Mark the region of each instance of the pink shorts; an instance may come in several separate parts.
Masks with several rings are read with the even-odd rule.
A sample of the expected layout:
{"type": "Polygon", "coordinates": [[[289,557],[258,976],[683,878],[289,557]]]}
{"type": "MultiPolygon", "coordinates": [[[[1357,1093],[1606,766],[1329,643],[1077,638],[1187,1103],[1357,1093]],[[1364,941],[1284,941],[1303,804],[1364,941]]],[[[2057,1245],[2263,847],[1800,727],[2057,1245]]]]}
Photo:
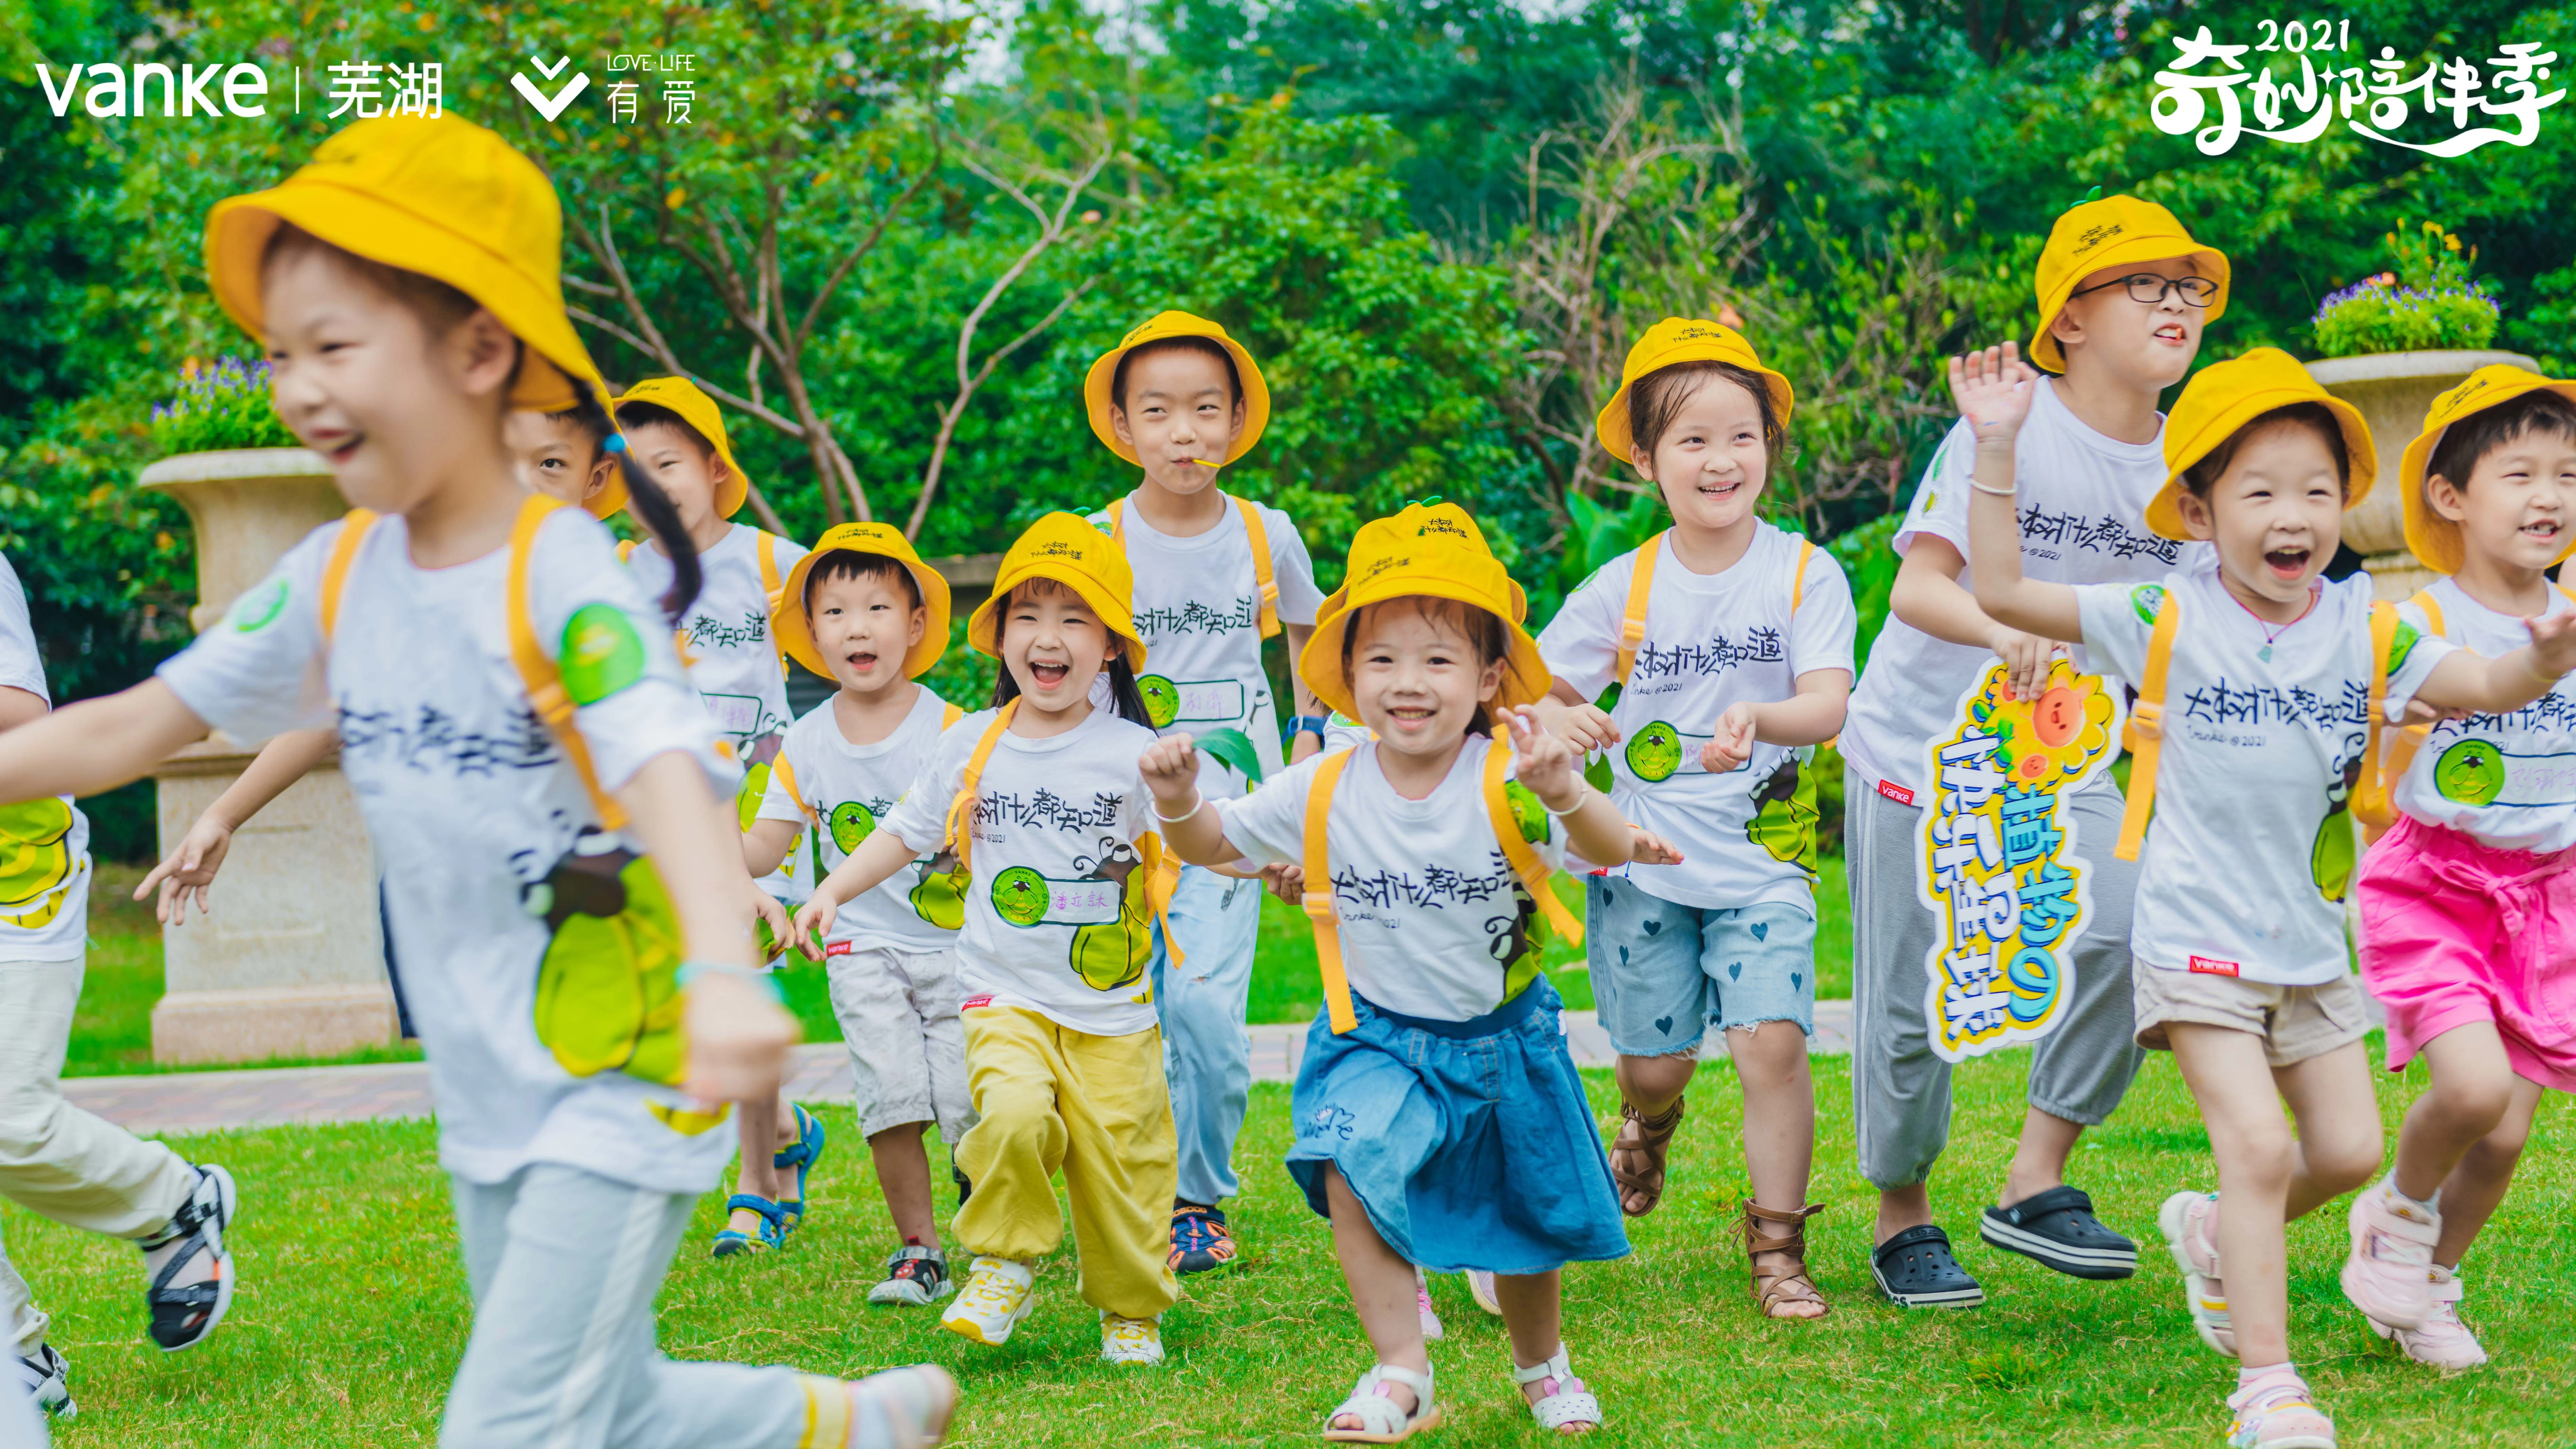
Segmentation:
{"type": "Polygon", "coordinates": [[[2576,850],[2545,854],[2491,848],[2460,832],[2400,814],[2394,827],[2364,855],[2355,889],[2360,922],[2359,962],[2364,983],[2387,1010],[2387,1067],[2401,1071],[2426,1042],[2465,1023],[2492,1022],[2516,1074],[2558,1091],[2576,1091],[2576,868],[2576,850]]]}

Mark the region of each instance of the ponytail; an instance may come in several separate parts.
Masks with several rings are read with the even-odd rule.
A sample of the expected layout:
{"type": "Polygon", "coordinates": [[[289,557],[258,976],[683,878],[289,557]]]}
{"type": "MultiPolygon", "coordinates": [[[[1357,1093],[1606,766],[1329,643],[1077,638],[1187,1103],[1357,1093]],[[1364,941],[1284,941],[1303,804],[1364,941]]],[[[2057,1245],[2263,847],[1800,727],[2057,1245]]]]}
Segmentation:
{"type": "Polygon", "coordinates": [[[601,403],[595,388],[576,384],[579,399],[573,411],[580,421],[605,439],[600,446],[616,459],[628,492],[628,507],[653,535],[673,564],[673,580],[660,602],[668,620],[676,625],[700,593],[704,577],[694,542],[685,529],[674,503],[653,477],[635,459],[615,419],[601,403]]]}

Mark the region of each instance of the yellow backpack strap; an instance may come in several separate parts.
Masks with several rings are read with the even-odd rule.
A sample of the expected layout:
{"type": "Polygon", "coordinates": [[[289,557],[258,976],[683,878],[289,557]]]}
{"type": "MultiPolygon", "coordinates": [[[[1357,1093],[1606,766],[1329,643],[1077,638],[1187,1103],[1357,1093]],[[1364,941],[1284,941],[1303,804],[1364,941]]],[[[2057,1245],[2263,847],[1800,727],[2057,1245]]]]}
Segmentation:
{"type": "Polygon", "coordinates": [[[638,544],[637,540],[627,539],[618,541],[616,547],[617,555],[621,562],[629,561],[638,544]]]}
{"type": "MultiPolygon", "coordinates": [[[[2401,726],[2396,738],[2391,742],[2386,766],[2388,789],[2393,791],[2395,781],[2403,778],[2430,733],[2431,725],[2401,726]]],[[[2426,590],[2420,590],[2408,600],[2422,610],[2433,633],[2448,638],[2445,616],[2437,600],[2426,590]]],[[[2363,820],[2374,834],[2393,821],[2393,813],[2380,821],[2363,820]]],[[[2386,651],[2383,647],[2381,663],[2377,667],[2384,672],[2386,651]]],[[[2388,802],[2388,809],[2393,812],[2393,802],[2388,802]]]]}
{"type": "Polygon", "coordinates": [[[964,714],[962,707],[954,703],[943,701],[943,717],[942,730],[952,727],[964,714]]]}
{"type": "MultiPolygon", "coordinates": [[[[2572,602],[2576,602],[2576,590],[2571,590],[2565,583],[2553,580],[2552,585],[2572,602]]],[[[2425,597],[2419,593],[2418,598],[2425,597]]]]}
{"type": "Polygon", "coordinates": [[[1350,746],[1326,756],[1319,764],[1308,791],[1303,833],[1304,890],[1301,905],[1313,926],[1315,946],[1331,1031],[1338,1036],[1355,1029],[1356,1019],[1340,945],[1334,891],[1328,862],[1327,825],[1334,790],[1351,753],[1350,746]]]}
{"type": "MultiPolygon", "coordinates": [[[[2393,603],[2373,602],[2370,634],[2372,654],[2363,771],[2349,799],[2349,810],[2372,840],[2394,821],[2389,792],[2389,777],[2380,749],[2389,671],[2389,656],[2401,621],[2393,603]]],[[[2409,764],[2414,752],[2407,750],[2409,764]]]]}
{"type": "Polygon", "coordinates": [[[1114,541],[1123,543],[1123,524],[1122,511],[1123,499],[1114,499],[1106,505],[1104,511],[1110,522],[1109,537],[1114,541]]]}
{"type": "Polygon", "coordinates": [[[343,518],[343,526],[327,559],[321,581],[318,603],[321,634],[326,645],[333,636],[340,597],[347,573],[366,534],[379,516],[367,509],[353,509],[343,518]]]}
{"type": "Polygon", "coordinates": [[[804,799],[791,762],[783,749],[772,761],[773,776],[782,784],[796,804],[798,809],[817,830],[824,829],[824,823],[804,799]]]}
{"type": "Polygon", "coordinates": [[[1642,642],[1655,565],[1667,530],[1658,532],[1635,552],[1631,583],[1625,608],[1613,673],[1615,681],[1624,686],[1632,669],[1636,653],[1642,642]]]}
{"type": "Polygon", "coordinates": [[[1571,945],[1580,946],[1584,940],[1584,928],[1547,884],[1553,870],[1540,859],[1522,834],[1506,793],[1506,772],[1512,757],[1506,729],[1498,727],[1487,753],[1482,790],[1490,821],[1505,857],[1556,932],[1571,945]]]}
{"type": "Polygon", "coordinates": [[[1792,583],[1789,612],[1793,616],[1802,602],[1803,592],[1803,579],[1815,547],[1811,541],[1802,538],[1792,583]]]}
{"type": "Polygon", "coordinates": [[[971,854],[970,813],[980,785],[980,777],[992,751],[1014,717],[1019,700],[1014,698],[1000,708],[971,753],[961,779],[961,786],[948,811],[944,841],[955,855],[959,872],[967,873],[971,854]]]}
{"type": "Polygon", "coordinates": [[[504,607],[512,657],[534,708],[556,738],[593,801],[603,827],[611,832],[625,828],[627,813],[600,787],[587,745],[575,724],[576,706],[562,686],[558,664],[545,655],[537,635],[530,601],[529,584],[534,542],[543,523],[554,510],[570,505],[546,495],[531,494],[521,507],[512,532],[504,607]]]}
{"type": "Polygon", "coordinates": [[[770,624],[769,631],[774,653],[777,657],[783,679],[791,677],[790,658],[775,623],[783,605],[784,585],[776,560],[777,536],[756,529],[759,538],[758,561],[770,624]]]}
{"type": "Polygon", "coordinates": [[[1258,618],[1260,636],[1265,639],[1279,634],[1281,630],[1276,608],[1279,591],[1274,575],[1273,562],[1267,543],[1265,528],[1256,505],[1238,497],[1234,502],[1246,528],[1260,601],[1258,618]]]}
{"type": "Polygon", "coordinates": [[[1150,917],[1162,927],[1162,945],[1171,966],[1181,965],[1185,959],[1169,921],[1168,908],[1176,893],[1183,862],[1165,849],[1157,833],[1148,830],[1136,842],[1144,871],[1148,872],[1147,899],[1150,917]]]}
{"type": "Polygon", "coordinates": [[[2161,728],[2167,675],[2180,612],[2173,589],[2163,593],[2148,644],[2142,687],[2130,717],[2129,742],[2134,754],[2124,814],[2114,854],[2120,860],[2137,861],[2152,808],[2161,738],[2161,728]]]}

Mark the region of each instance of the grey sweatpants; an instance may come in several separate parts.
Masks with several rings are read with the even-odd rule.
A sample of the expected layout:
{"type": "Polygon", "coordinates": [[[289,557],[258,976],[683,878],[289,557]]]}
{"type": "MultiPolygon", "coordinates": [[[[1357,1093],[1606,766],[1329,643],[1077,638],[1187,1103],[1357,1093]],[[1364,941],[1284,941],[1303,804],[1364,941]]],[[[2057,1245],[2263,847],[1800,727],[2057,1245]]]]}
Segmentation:
{"type": "Polygon", "coordinates": [[[497,1185],[452,1184],[458,1228],[475,1306],[474,1326],[448,1401],[439,1441],[442,1449],[795,1449],[808,1443],[809,1398],[825,1423],[846,1424],[844,1385],[784,1368],[669,1361],[658,1354],[654,1300],[692,1211],[696,1197],[645,1191],[569,1167],[539,1164],[497,1185]]]}
{"type": "MultiPolygon", "coordinates": [[[[1883,1190],[1922,1183],[1947,1145],[1951,1109],[1951,1065],[1935,1054],[1928,1041],[1926,956],[1938,939],[1938,917],[1923,905],[1915,887],[1922,810],[1882,797],[1872,781],[1846,770],[1845,834],[1852,919],[1854,1023],[1853,1089],[1859,1166],[1863,1176],[1883,1190]]],[[[2115,1109],[2145,1058],[2133,1039],[2130,927],[2138,867],[2113,857],[2124,797],[2107,785],[2082,792],[2069,799],[2082,855],[2091,869],[2088,921],[2073,953],[2074,992],[2063,1022],[2035,1045],[2027,1089],[2029,1105],[2066,1121],[2097,1126],[2115,1109]]]]}

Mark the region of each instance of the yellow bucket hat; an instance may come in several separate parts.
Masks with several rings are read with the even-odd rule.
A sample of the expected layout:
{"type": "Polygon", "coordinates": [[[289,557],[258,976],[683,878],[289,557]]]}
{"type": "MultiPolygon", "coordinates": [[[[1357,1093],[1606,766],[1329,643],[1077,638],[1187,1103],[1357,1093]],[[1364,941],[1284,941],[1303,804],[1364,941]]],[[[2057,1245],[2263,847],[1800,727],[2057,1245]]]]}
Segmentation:
{"type": "Polygon", "coordinates": [[[1132,574],[1123,548],[1082,517],[1058,510],[1039,518],[1005,551],[990,595],[969,617],[966,636],[973,649],[999,659],[1000,606],[1017,584],[1035,578],[1049,578],[1069,588],[1099,616],[1111,634],[1124,642],[1131,669],[1143,670],[1146,651],[1132,619],[1132,574]]]}
{"type": "Polygon", "coordinates": [[[2377,474],[2376,454],[2369,430],[2356,408],[2324,390],[2288,352],[2266,346],[2205,368],[2191,378],[2168,418],[2164,433],[2164,454],[2169,476],[2146,508],[2145,521],[2152,532],[2169,539],[2190,540],[2179,509],[2183,473],[2263,413],[2300,403],[2323,404],[2339,422],[2349,461],[2344,508],[2347,512],[2365,499],[2377,474]]]}
{"type": "Polygon", "coordinates": [[[662,407],[680,416],[714,451],[727,467],[728,474],[714,502],[718,516],[730,519],[745,503],[751,483],[733,453],[717,402],[687,378],[673,376],[649,379],[638,383],[614,400],[618,409],[635,402],[662,407]]]}
{"type": "Polygon", "coordinates": [[[1258,441],[1270,416],[1270,399],[1262,373],[1246,349],[1228,335],[1222,325],[1179,311],[1164,311],[1127,333],[1117,346],[1099,357],[1088,369],[1084,389],[1090,425],[1098,438],[1113,452],[1132,464],[1140,461],[1133,447],[1117,438],[1112,419],[1111,387],[1120,360],[1136,348],[1153,342],[1184,337],[1203,337],[1215,342],[1232,358],[1243,389],[1245,424],[1224,461],[1229,464],[1243,457],[1258,441]]]}
{"type": "Polygon", "coordinates": [[[1649,373],[1680,363],[1703,361],[1728,363],[1763,377],[1779,423],[1785,428],[1794,406],[1794,391],[1785,376],[1763,365],[1749,342],[1733,328],[1701,319],[1667,318],[1652,326],[1627,352],[1620,387],[1598,415],[1596,431],[1604,448],[1620,463],[1630,462],[1634,447],[1628,404],[1632,386],[1649,373]]]}
{"type": "Polygon", "coordinates": [[[1522,591],[1486,546],[1480,530],[1458,504],[1411,504],[1397,514],[1362,525],[1353,541],[1344,587],[1326,601],[1298,663],[1299,674],[1320,701],[1347,718],[1358,718],[1352,691],[1343,667],[1343,638],[1359,611],[1369,605],[1400,597],[1425,596],[1461,602],[1495,615],[1504,626],[1507,641],[1504,678],[1491,704],[1496,711],[1536,702],[1548,694],[1554,679],[1520,620],[1527,610],[1522,591]]]}
{"type": "Polygon", "coordinates": [[[490,311],[528,350],[507,401],[512,408],[558,413],[577,404],[576,384],[589,384],[605,401],[600,375],[566,313],[560,282],[561,218],[557,194],[542,172],[493,132],[450,115],[436,119],[385,117],[355,122],[322,142],[309,162],[273,189],[220,200],[208,213],[204,247],[210,286],[223,310],[252,335],[264,337],[259,271],[270,238],[286,223],[359,257],[445,282],[490,311]]]}
{"type": "Polygon", "coordinates": [[[897,528],[878,522],[856,522],[833,526],[795,564],[785,581],[772,625],[780,643],[790,655],[818,675],[832,676],[814,638],[806,603],[806,585],[817,562],[837,550],[884,557],[899,563],[913,579],[928,615],[922,640],[908,651],[903,666],[906,677],[917,677],[938,662],[948,642],[951,608],[950,590],[945,577],[922,561],[912,543],[897,528]]]}
{"type": "Polygon", "coordinates": [[[2223,252],[2195,241],[2167,208],[2123,193],[2081,203],[2058,216],[2040,256],[2033,278],[2040,320],[2029,349],[2033,362],[2061,375],[2068,364],[2050,329],[2084,277],[2109,268],[2187,257],[2199,263],[2200,273],[2217,283],[2217,291],[2205,313],[2205,321],[2216,321],[2224,312],[2230,289],[2230,266],[2223,252]]]}
{"type": "MultiPolygon", "coordinates": [[[[2472,415],[2536,391],[2550,390],[2576,402],[2576,381],[2552,380],[2520,367],[2490,364],[2475,371],[2464,381],[2437,397],[2428,410],[2423,431],[2404,448],[2400,466],[2405,539],[2410,551],[2429,568],[2444,575],[2456,574],[2463,561],[2458,525],[2432,511],[2426,489],[2430,456],[2450,427],[2472,415]]],[[[2576,532],[2557,557],[2561,560],[2576,552],[2576,532]]]]}

